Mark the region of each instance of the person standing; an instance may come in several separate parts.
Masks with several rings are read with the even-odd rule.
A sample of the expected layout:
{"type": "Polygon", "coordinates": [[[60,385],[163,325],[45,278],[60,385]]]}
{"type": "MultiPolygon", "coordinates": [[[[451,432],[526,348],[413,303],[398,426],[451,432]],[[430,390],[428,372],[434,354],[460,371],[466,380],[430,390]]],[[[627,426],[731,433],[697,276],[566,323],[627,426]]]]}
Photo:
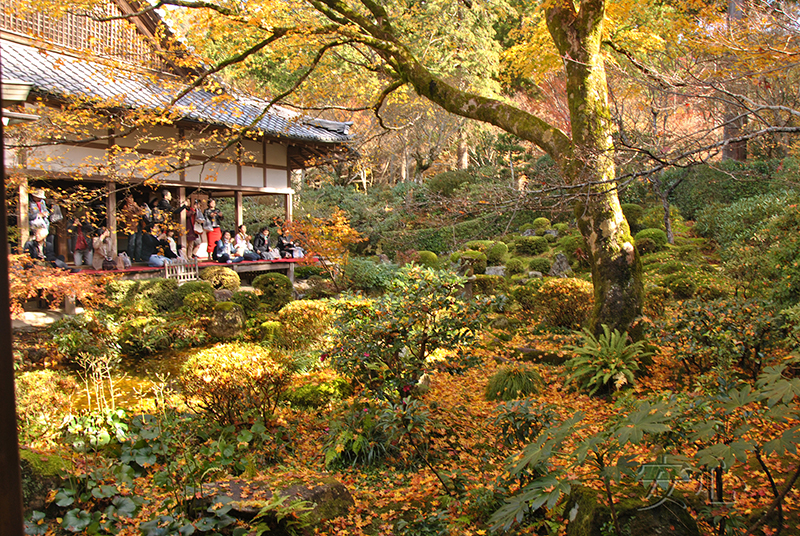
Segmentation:
{"type": "Polygon", "coordinates": [[[207,230],[207,235],[209,248],[215,247],[215,246],[222,236],[220,224],[223,219],[223,217],[220,211],[216,206],[216,200],[211,197],[208,201],[208,207],[205,211],[204,215],[206,220],[205,227],[207,230]]]}
{"type": "Polygon", "coordinates": [[[36,229],[42,228],[46,229],[49,235],[50,219],[50,210],[47,208],[45,191],[41,188],[36,188],[31,192],[30,196],[32,200],[29,204],[29,226],[32,232],[36,229]]]}
{"type": "Polygon", "coordinates": [[[93,247],[91,235],[92,227],[90,223],[83,223],[76,217],[68,227],[68,233],[70,233],[70,248],[72,252],[75,266],[80,266],[84,264],[91,267],[93,264],[93,247]]]}

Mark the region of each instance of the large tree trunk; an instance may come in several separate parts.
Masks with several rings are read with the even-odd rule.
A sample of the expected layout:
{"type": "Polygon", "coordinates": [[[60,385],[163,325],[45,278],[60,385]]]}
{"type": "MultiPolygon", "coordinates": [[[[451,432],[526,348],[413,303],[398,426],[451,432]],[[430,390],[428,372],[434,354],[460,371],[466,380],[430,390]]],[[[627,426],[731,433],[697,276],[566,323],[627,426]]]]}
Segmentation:
{"type": "Polygon", "coordinates": [[[641,314],[643,294],[641,267],[629,226],[623,215],[617,194],[615,175],[614,150],[612,141],[613,125],[608,104],[606,75],[600,49],[604,11],[604,0],[589,0],[581,3],[580,11],[576,12],[571,0],[558,0],[547,11],[548,28],[564,60],[567,77],[567,94],[571,120],[571,129],[574,151],[568,160],[561,160],[562,169],[572,184],[584,185],[585,193],[575,205],[575,213],[580,231],[586,243],[588,256],[591,264],[595,298],[595,305],[589,328],[596,333],[602,332],[602,324],[625,332],[641,314]]]}

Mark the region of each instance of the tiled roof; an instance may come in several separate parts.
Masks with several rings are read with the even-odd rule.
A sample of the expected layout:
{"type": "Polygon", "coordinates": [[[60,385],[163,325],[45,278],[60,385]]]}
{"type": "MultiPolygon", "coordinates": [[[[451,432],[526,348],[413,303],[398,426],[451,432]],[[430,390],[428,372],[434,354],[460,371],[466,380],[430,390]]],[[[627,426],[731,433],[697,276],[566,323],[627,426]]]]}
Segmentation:
{"type": "MultiPolygon", "coordinates": [[[[181,80],[171,75],[157,75],[118,66],[112,68],[100,63],[53,51],[47,51],[14,42],[2,40],[0,44],[3,77],[32,83],[35,91],[56,96],[78,96],[101,101],[114,101],[119,105],[137,109],[163,109],[182,88],[181,80]]],[[[348,129],[351,123],[345,123],[310,119],[280,107],[274,107],[254,124],[252,124],[267,106],[268,102],[248,96],[238,96],[230,91],[225,94],[231,98],[222,97],[204,89],[195,89],[180,99],[177,104],[183,118],[204,123],[229,126],[251,126],[267,135],[321,143],[340,143],[350,140],[348,129]]]]}

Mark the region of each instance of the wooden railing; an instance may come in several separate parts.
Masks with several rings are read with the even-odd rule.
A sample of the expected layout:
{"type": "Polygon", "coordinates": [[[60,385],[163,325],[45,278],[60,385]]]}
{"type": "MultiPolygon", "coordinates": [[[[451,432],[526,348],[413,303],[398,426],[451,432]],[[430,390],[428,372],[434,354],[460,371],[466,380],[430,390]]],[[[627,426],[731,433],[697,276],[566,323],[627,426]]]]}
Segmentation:
{"type": "Polygon", "coordinates": [[[164,266],[164,277],[169,279],[171,278],[177,280],[179,285],[188,281],[194,281],[199,279],[199,267],[197,258],[183,261],[173,261],[164,266]]]}

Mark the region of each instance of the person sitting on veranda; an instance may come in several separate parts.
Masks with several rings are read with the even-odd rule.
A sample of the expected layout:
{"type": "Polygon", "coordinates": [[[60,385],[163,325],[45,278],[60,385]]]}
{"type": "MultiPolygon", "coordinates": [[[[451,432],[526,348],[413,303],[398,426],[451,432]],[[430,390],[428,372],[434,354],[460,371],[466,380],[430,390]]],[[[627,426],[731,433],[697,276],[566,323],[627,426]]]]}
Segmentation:
{"type": "Polygon", "coordinates": [[[265,226],[260,229],[258,234],[253,238],[253,249],[263,260],[272,260],[280,258],[280,254],[277,249],[270,247],[270,234],[268,226],[265,226]]]}
{"type": "Polygon", "coordinates": [[[236,255],[236,251],[235,246],[231,238],[231,232],[227,230],[223,232],[221,239],[217,241],[213,254],[214,260],[220,263],[238,263],[243,261],[244,257],[236,255]]]}
{"type": "Polygon", "coordinates": [[[294,243],[290,235],[280,228],[278,228],[277,246],[282,258],[300,258],[304,256],[304,252],[301,246],[294,243]]]}
{"type": "MultiPolygon", "coordinates": [[[[34,236],[24,245],[24,249],[29,256],[36,261],[44,265],[49,265],[66,270],[70,270],[63,256],[56,255],[53,244],[48,235],[48,229],[42,227],[34,229],[34,236]]],[[[71,269],[72,272],[76,272],[81,271],[78,269],[71,269]]]]}
{"type": "Polygon", "coordinates": [[[147,259],[148,265],[154,267],[162,267],[177,256],[170,250],[168,241],[157,238],[161,235],[161,229],[159,225],[154,225],[150,232],[143,233],[142,242],[142,256],[147,259]]]}
{"type": "Polygon", "coordinates": [[[111,270],[117,268],[117,255],[110,238],[111,234],[109,229],[104,226],[95,231],[95,236],[93,239],[93,254],[92,265],[95,270],[111,270]]]}
{"type": "Polygon", "coordinates": [[[245,232],[247,231],[246,226],[243,224],[238,226],[238,231],[234,239],[234,244],[236,255],[242,257],[248,261],[260,260],[260,255],[254,251],[254,247],[250,240],[252,238],[245,232]]]}

